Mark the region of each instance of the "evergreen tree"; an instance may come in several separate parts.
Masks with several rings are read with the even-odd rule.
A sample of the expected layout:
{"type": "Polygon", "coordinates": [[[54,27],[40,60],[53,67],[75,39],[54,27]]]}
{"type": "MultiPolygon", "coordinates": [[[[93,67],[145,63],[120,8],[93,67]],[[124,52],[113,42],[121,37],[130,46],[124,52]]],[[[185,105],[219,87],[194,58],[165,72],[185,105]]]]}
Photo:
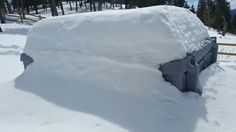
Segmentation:
{"type": "Polygon", "coordinates": [[[193,4],[190,9],[191,12],[195,14],[196,12],[193,4]]]}
{"type": "Polygon", "coordinates": [[[184,7],[186,2],[185,0],[174,0],[174,4],[175,6],[184,7]]]}
{"type": "Polygon", "coordinates": [[[13,12],[11,8],[11,6],[8,0],[5,0],[6,5],[7,7],[8,13],[13,14],[13,12]]]}
{"type": "Polygon", "coordinates": [[[216,17],[216,7],[214,1],[210,0],[208,0],[209,14],[209,20],[208,18],[209,22],[209,26],[215,28],[216,28],[216,23],[215,25],[216,17]]]}
{"type": "Polygon", "coordinates": [[[236,31],[236,14],[234,14],[232,21],[232,27],[235,33],[236,31]]]}
{"type": "Polygon", "coordinates": [[[164,5],[168,2],[165,2],[168,0],[137,0],[137,6],[140,7],[145,7],[159,5],[164,5]]]}
{"type": "Polygon", "coordinates": [[[230,17],[231,19],[230,10],[230,6],[229,2],[228,2],[225,0],[217,0],[215,1],[216,9],[216,13],[215,17],[216,21],[216,28],[220,30],[224,28],[223,27],[225,26],[226,23],[229,29],[230,26],[230,17]]]}
{"type": "Polygon", "coordinates": [[[199,0],[198,6],[197,9],[198,7],[197,11],[197,15],[200,19],[205,25],[209,26],[209,12],[208,1],[206,0],[199,0]]]}
{"type": "Polygon", "coordinates": [[[190,7],[187,2],[185,2],[183,7],[187,9],[190,9],[190,7]]]}

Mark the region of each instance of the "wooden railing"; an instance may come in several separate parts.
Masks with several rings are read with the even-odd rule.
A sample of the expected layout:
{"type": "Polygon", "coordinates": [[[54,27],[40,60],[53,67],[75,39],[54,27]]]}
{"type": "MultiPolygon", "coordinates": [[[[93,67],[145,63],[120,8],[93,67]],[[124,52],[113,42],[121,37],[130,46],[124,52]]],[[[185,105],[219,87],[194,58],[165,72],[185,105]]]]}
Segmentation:
{"type": "Polygon", "coordinates": [[[10,16],[7,18],[6,19],[6,20],[11,21],[21,22],[24,23],[32,25],[33,22],[34,23],[46,18],[47,17],[40,16],[42,15],[30,14],[25,14],[25,18],[24,19],[22,15],[14,14],[6,14],[6,16],[10,16]],[[9,17],[15,18],[17,19],[13,19],[9,18],[9,17]],[[30,20],[32,23],[29,22],[30,20]],[[30,16],[32,17],[29,17],[30,16]]]}
{"type": "MultiPolygon", "coordinates": [[[[228,43],[218,43],[219,46],[232,46],[236,48],[236,44],[228,43]]],[[[223,55],[236,56],[236,53],[232,53],[222,52],[218,52],[218,54],[223,55]]]]}

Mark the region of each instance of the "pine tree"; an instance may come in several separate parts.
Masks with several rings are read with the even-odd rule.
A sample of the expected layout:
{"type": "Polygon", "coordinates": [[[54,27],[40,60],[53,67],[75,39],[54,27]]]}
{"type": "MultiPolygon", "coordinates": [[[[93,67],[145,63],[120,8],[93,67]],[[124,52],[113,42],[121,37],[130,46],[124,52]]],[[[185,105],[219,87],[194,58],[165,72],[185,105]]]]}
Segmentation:
{"type": "Polygon", "coordinates": [[[6,5],[8,10],[8,13],[13,14],[13,12],[11,8],[10,4],[8,0],[5,0],[6,5]]]}
{"type": "Polygon", "coordinates": [[[137,6],[140,7],[145,7],[159,5],[165,5],[167,2],[167,0],[137,0],[137,6]]]}
{"type": "Polygon", "coordinates": [[[193,4],[190,9],[191,12],[195,14],[196,12],[193,4]]]}
{"type": "Polygon", "coordinates": [[[229,2],[228,2],[225,0],[217,0],[215,1],[216,3],[215,2],[216,8],[216,17],[215,15],[216,22],[216,27],[218,30],[222,30],[225,24],[227,24],[228,27],[230,27],[230,16],[231,18],[230,11],[230,6],[229,2]]]}
{"type": "Polygon", "coordinates": [[[232,27],[235,33],[236,31],[236,14],[234,14],[232,21],[232,27]]]}
{"type": "Polygon", "coordinates": [[[187,2],[185,2],[183,7],[187,9],[190,9],[190,7],[187,2]]]}
{"type": "Polygon", "coordinates": [[[186,2],[185,0],[174,0],[174,4],[175,6],[184,7],[186,2]]]}
{"type": "Polygon", "coordinates": [[[215,25],[216,21],[216,7],[214,1],[210,0],[208,0],[209,14],[209,26],[215,28],[216,28],[216,23],[215,25]]]}
{"type": "Polygon", "coordinates": [[[200,19],[205,25],[209,26],[209,17],[210,19],[209,13],[209,9],[207,0],[199,0],[197,12],[197,15],[200,19]]]}

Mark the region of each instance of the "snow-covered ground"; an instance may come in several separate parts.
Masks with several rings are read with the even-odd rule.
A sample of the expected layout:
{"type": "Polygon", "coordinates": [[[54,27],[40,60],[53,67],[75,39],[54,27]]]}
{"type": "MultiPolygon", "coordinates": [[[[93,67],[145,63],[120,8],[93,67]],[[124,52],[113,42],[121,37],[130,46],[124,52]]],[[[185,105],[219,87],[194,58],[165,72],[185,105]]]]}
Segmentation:
{"type": "MultiPolygon", "coordinates": [[[[32,27],[13,23],[1,25],[4,31],[3,33],[0,33],[0,67],[1,71],[0,78],[0,132],[14,132],[18,131],[29,132],[53,132],[79,132],[77,131],[89,132],[93,131],[100,132],[153,132],[160,131],[171,132],[175,131],[180,132],[231,132],[236,131],[234,123],[236,119],[236,104],[233,102],[236,101],[236,84],[234,80],[236,75],[236,62],[233,58],[229,57],[227,59],[219,58],[218,62],[201,73],[200,80],[200,84],[203,88],[203,92],[202,96],[192,93],[181,93],[175,88],[168,83],[164,83],[165,87],[161,88],[150,98],[144,98],[139,96],[135,96],[114,91],[93,89],[84,89],[72,84],[64,84],[63,80],[60,82],[52,82],[45,77],[44,82],[28,82],[22,86],[20,77],[18,77],[23,71],[23,66],[19,59],[19,54],[22,52],[25,45],[27,33],[32,27]]],[[[213,31],[209,31],[211,36],[217,36],[220,42],[225,42],[236,43],[236,38],[232,35],[226,35],[226,37],[221,37],[213,31]]],[[[29,81],[35,81],[37,78],[28,78],[29,81]]],[[[153,79],[159,79],[153,73],[153,79]]]]}
{"type": "Polygon", "coordinates": [[[29,26],[21,25],[13,23],[11,24],[1,24],[2,30],[3,28],[4,33],[0,33],[0,60],[1,66],[0,64],[1,73],[0,80],[1,84],[3,82],[9,81],[16,77],[17,76],[22,73],[23,68],[21,63],[19,61],[19,56],[23,49],[24,48],[27,35],[28,31],[30,28],[29,26]]]}

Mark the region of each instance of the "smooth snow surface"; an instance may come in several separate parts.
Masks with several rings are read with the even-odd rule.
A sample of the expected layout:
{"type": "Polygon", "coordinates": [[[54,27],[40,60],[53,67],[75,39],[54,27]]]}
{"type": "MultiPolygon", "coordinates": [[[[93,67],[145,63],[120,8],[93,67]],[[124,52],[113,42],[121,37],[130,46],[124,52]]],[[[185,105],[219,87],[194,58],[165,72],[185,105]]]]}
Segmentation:
{"type": "MultiPolygon", "coordinates": [[[[157,6],[148,8],[117,11],[110,11],[90,13],[86,13],[75,15],[71,15],[62,17],[58,17],[54,19],[47,19],[36,24],[29,35],[24,52],[32,56],[37,61],[42,54],[52,50],[53,51],[64,54],[73,52],[78,56],[84,55],[89,57],[91,56],[102,57],[123,63],[136,63],[153,67],[161,63],[164,63],[176,59],[183,58],[187,52],[200,49],[203,45],[203,40],[209,37],[208,32],[198,18],[189,11],[181,8],[165,6],[157,6]]],[[[48,54],[46,58],[50,59],[48,54]]]]}
{"type": "Polygon", "coordinates": [[[159,65],[173,60],[185,57],[186,53],[200,49],[204,44],[204,39],[209,37],[208,32],[199,19],[188,10],[176,7],[166,6],[158,6],[154,7],[129,10],[88,13],[58,17],[54,19],[43,20],[35,25],[29,34],[24,52],[34,59],[34,63],[29,66],[22,77],[29,76],[28,78],[44,78],[49,77],[77,82],[79,88],[98,88],[118,91],[138,96],[151,97],[156,96],[161,88],[169,87],[169,84],[163,81],[160,71],[158,71],[159,65]]]}

